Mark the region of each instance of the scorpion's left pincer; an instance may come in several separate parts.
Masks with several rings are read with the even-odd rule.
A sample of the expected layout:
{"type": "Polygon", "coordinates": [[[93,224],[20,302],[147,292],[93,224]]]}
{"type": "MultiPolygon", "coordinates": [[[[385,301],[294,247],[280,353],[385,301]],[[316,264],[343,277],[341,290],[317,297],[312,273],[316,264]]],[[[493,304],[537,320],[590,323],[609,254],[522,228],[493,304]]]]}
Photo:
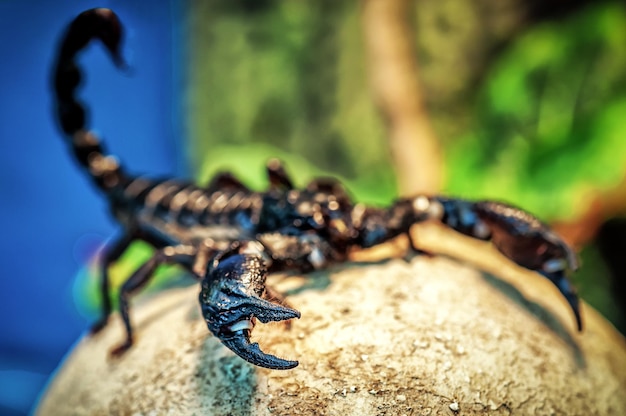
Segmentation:
{"type": "Polygon", "coordinates": [[[237,253],[220,258],[214,267],[210,267],[202,284],[200,299],[203,315],[210,331],[226,346],[246,361],[259,366],[272,369],[290,369],[298,366],[298,361],[282,359],[262,351],[256,343],[250,343],[250,335],[257,319],[263,323],[286,320],[300,317],[300,312],[289,307],[271,302],[266,299],[265,282],[267,270],[261,257],[254,255],[237,253]]]}

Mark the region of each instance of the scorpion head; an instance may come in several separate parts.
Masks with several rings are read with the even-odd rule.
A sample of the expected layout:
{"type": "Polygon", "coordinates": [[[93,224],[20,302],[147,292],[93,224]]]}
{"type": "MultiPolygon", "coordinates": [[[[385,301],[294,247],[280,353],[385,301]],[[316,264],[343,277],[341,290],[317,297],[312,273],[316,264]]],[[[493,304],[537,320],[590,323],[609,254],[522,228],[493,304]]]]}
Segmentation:
{"type": "Polygon", "coordinates": [[[250,343],[250,335],[257,319],[264,323],[271,321],[280,321],[300,317],[300,313],[296,310],[270,302],[262,297],[265,290],[265,279],[267,272],[262,259],[258,256],[242,254],[235,254],[228,257],[215,260],[209,269],[203,282],[200,297],[200,303],[204,317],[210,331],[226,346],[246,361],[259,366],[272,369],[289,369],[298,366],[298,361],[287,360],[262,352],[257,343],[250,343]]]}

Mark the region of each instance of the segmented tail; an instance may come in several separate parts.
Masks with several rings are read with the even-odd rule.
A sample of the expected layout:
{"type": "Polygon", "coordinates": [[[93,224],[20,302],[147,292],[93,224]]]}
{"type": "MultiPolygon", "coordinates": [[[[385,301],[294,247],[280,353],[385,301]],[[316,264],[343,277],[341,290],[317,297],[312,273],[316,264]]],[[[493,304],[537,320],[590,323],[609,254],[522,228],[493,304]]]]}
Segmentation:
{"type": "Polygon", "coordinates": [[[53,79],[56,102],[56,110],[61,128],[68,137],[77,161],[86,169],[98,187],[108,193],[125,182],[125,177],[116,159],[106,154],[97,136],[86,129],[86,111],[81,102],[76,99],[75,92],[80,83],[81,73],[75,61],[77,55],[92,39],[99,39],[112,55],[113,60],[118,67],[123,67],[124,63],[119,51],[122,35],[122,27],[118,18],[114,12],[108,9],[98,8],[83,12],[70,24],[60,46],[58,60],[54,69],[53,79]]]}

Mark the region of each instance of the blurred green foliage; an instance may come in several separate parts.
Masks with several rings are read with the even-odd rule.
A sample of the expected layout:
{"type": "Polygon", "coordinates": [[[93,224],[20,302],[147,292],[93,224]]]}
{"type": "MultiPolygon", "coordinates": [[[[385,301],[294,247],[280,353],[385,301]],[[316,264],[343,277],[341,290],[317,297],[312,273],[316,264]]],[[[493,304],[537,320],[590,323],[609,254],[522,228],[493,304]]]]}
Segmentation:
{"type": "MultiPolygon", "coordinates": [[[[301,185],[307,176],[301,174],[304,158],[315,168],[306,172],[332,174],[345,180],[357,200],[387,204],[396,194],[393,168],[387,148],[384,128],[370,96],[358,3],[323,1],[313,3],[267,1],[250,10],[244,1],[235,6],[213,1],[195,1],[190,19],[190,60],[187,121],[192,162],[204,181],[210,172],[228,168],[256,183],[268,153],[250,144],[272,145],[301,185]]],[[[473,198],[495,198],[515,203],[539,214],[544,220],[573,219],[585,208],[585,189],[610,189],[626,174],[626,141],[621,138],[621,122],[626,116],[626,12],[620,3],[599,3],[565,19],[531,26],[488,63],[466,111],[470,120],[463,135],[441,138],[446,147],[447,193],[473,198]]],[[[440,109],[434,113],[434,124],[453,123],[454,119],[440,109]]],[[[456,79],[453,72],[439,76],[456,79]]]]}
{"type": "Polygon", "coordinates": [[[545,23],[532,27],[516,40],[492,63],[479,90],[475,114],[475,128],[448,149],[449,181],[447,191],[472,197],[505,199],[517,203],[549,220],[576,218],[587,208],[586,189],[612,189],[626,176],[626,141],[623,124],[626,119],[626,10],[622,4],[604,3],[587,9],[563,21],[545,23]]]}
{"type": "Polygon", "coordinates": [[[190,57],[187,122],[192,163],[203,180],[209,171],[233,170],[252,181],[263,175],[262,167],[270,153],[260,150],[273,146],[274,157],[280,156],[300,186],[312,177],[303,177],[304,159],[317,168],[308,172],[339,176],[350,183],[351,191],[369,202],[386,203],[396,194],[395,181],[385,141],[383,125],[371,99],[357,3],[323,0],[315,3],[266,1],[250,9],[247,2],[240,2],[238,7],[218,1],[193,1],[189,22],[190,57]],[[252,169],[252,174],[246,174],[246,168],[252,169]]]}

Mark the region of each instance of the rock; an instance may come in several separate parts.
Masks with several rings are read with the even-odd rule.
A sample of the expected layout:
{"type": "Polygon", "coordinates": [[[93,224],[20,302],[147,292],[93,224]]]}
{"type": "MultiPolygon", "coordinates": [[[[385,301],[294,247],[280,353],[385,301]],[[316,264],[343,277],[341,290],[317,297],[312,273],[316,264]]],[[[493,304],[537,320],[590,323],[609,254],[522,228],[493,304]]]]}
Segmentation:
{"type": "Polygon", "coordinates": [[[626,415],[626,341],[591,307],[583,304],[585,330],[578,334],[568,304],[544,278],[514,267],[496,267],[499,277],[481,273],[460,263],[441,257],[419,256],[408,263],[398,260],[364,267],[354,264],[311,276],[271,276],[276,288],[289,293],[289,302],[303,313],[301,319],[293,322],[290,329],[281,323],[257,326],[252,336],[267,352],[301,361],[296,369],[285,371],[272,371],[249,365],[221,345],[207,330],[197,303],[198,286],[168,290],[139,304],[132,311],[137,335],[136,345],[120,359],[109,359],[108,350],[123,339],[122,325],[117,316],[106,329],[95,337],[82,339],[66,359],[43,395],[36,415],[203,415],[298,415],[392,415],[513,414],[626,415]]]}

